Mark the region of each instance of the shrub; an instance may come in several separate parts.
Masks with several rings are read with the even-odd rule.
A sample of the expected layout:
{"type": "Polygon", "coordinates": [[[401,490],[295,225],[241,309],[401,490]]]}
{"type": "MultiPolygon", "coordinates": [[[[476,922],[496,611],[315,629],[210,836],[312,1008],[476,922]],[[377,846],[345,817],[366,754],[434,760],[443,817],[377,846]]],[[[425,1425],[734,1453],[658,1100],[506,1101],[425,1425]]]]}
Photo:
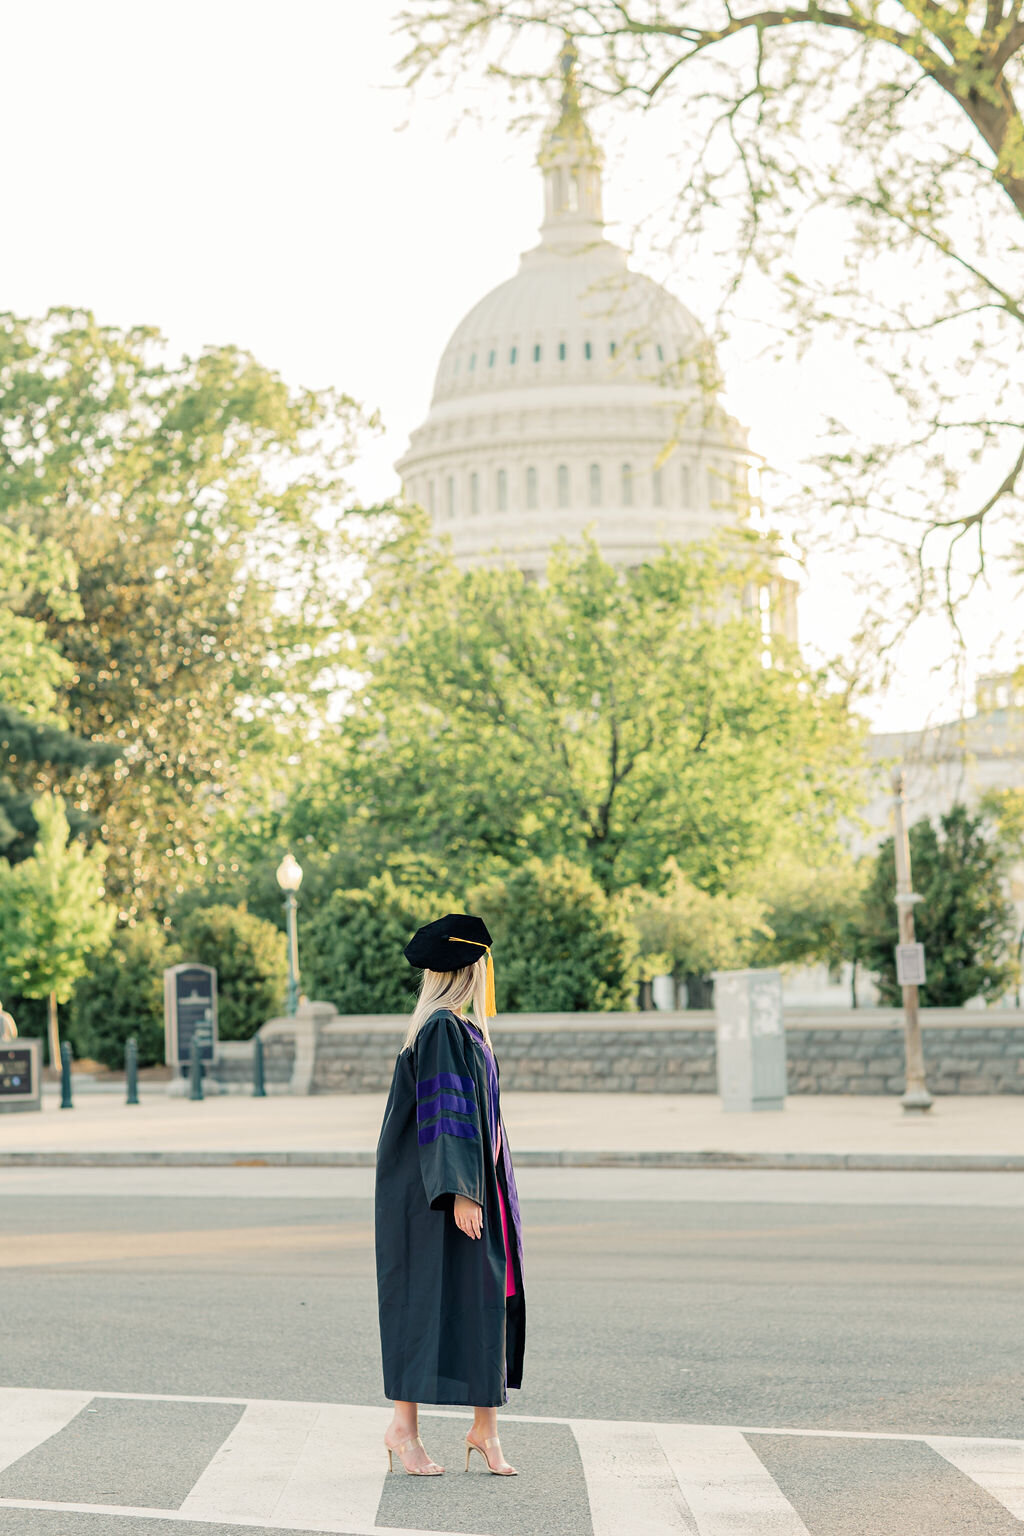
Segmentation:
{"type": "Polygon", "coordinates": [[[412,1006],[420,974],[409,967],[401,952],[416,928],[453,908],[450,898],[415,894],[397,884],[388,871],[369,881],[365,888],[334,891],[303,925],[300,936],[303,985],[307,995],[332,1001],[342,1014],[408,1012],[412,1006]]]}
{"type": "Polygon", "coordinates": [[[95,1059],[113,1070],[123,1067],[125,1042],[132,1033],[137,1037],[140,1067],[164,1061],[163,970],[178,962],[179,955],[168,934],[152,919],[146,919],[134,926],[115,930],[109,950],[101,957],[90,959],[88,973],[78,982],[70,1006],[70,1033],[76,1056],[95,1059]]]}
{"type": "Polygon", "coordinates": [[[285,934],[274,925],[249,913],[244,906],[216,905],[195,909],[181,922],[180,939],[182,959],[215,967],[218,981],[218,1027],[221,1040],[249,1040],[263,1023],[281,1011],[286,989],[287,963],[285,934]]]}
{"type": "Polygon", "coordinates": [[[500,1011],[554,1011],[610,1010],[631,1006],[636,936],[621,901],[606,894],[588,870],[560,856],[546,862],[536,858],[500,878],[489,881],[470,893],[468,910],[482,915],[493,936],[497,1000],[500,1011]]]}

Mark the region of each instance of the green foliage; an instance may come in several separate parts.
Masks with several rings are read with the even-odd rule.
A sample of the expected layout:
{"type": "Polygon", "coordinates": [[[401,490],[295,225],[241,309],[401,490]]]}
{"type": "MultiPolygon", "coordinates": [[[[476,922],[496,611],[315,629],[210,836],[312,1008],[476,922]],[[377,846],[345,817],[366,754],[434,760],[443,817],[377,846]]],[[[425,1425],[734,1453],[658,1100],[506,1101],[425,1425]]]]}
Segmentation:
{"type": "Polygon", "coordinates": [[[7,708],[44,720],[55,714],[59,688],[71,680],[74,666],[60,653],[59,645],[48,636],[44,623],[27,615],[26,609],[40,598],[47,603],[56,618],[66,621],[82,616],[75,590],[75,572],[71,552],[52,539],[39,539],[30,527],[12,528],[0,526],[0,699],[7,708]]]}
{"type": "MultiPolygon", "coordinates": [[[[991,824],[958,804],[940,818],[938,828],[925,818],[909,828],[913,885],[923,900],[914,907],[917,939],[925,945],[927,982],[920,992],[923,1006],[957,1007],[977,996],[994,999],[1007,990],[1015,967],[1009,953],[1013,930],[1013,910],[1002,885],[1007,861],[1005,848],[992,834],[991,824]]],[[[881,845],[868,880],[864,901],[863,962],[878,973],[882,1002],[898,1003],[901,993],[896,983],[894,949],[898,941],[893,844],[891,837],[881,845]]]]}
{"type": "Polygon", "coordinates": [[[406,884],[399,886],[388,870],[370,880],[365,888],[336,890],[300,923],[300,965],[303,989],[309,997],[333,1002],[342,1014],[408,1012],[413,1003],[420,976],[402,959],[402,950],[416,928],[449,910],[459,910],[454,897],[438,892],[430,893],[406,884]]]}
{"type": "Polygon", "coordinates": [[[680,981],[690,978],[707,978],[715,969],[737,969],[749,963],[759,936],[767,936],[762,903],[748,894],[731,896],[722,892],[713,895],[694,886],[673,859],[666,862],[666,880],[661,891],[638,890],[631,894],[630,915],[639,935],[639,971],[642,981],[668,973],[680,981]]]}
{"type": "Polygon", "coordinates": [[[860,732],[826,682],[778,642],[773,666],[763,666],[759,624],[743,603],[750,584],[769,579],[768,548],[740,535],[728,543],[671,548],[643,566],[617,570],[593,545],[554,554],[543,585],[509,569],[466,571],[412,547],[373,568],[373,596],[364,613],[366,682],[315,781],[304,786],[293,829],[330,847],[374,847],[379,860],[400,845],[459,872],[468,883],[484,877],[496,859],[516,863],[559,855],[587,864],[604,890],[659,885],[667,847],[690,879],[711,893],[731,888],[750,865],[770,863],[795,845],[809,851],[833,845],[839,816],[854,812],[861,790],[860,732]]]}
{"type": "Polygon", "coordinates": [[[116,921],[116,908],[104,899],[103,876],[106,850],[100,845],[88,850],[79,840],[72,840],[63,801],[57,796],[40,796],[31,809],[40,832],[32,855],[15,866],[0,858],[0,994],[51,999],[51,1063],[57,1059],[56,1005],[67,1002],[77,981],[85,972],[88,956],[106,949],[116,921]]]}
{"type": "Polygon", "coordinates": [[[115,931],[109,950],[90,961],[86,972],[76,985],[71,1004],[70,1032],[77,1056],[93,1058],[115,1071],[123,1068],[125,1043],[131,1034],[137,1037],[140,1067],[164,1062],[164,1020],[163,969],[179,962],[180,954],[167,932],[150,917],[131,927],[122,927],[115,931]]]}
{"type": "Polygon", "coordinates": [[[831,965],[860,959],[863,896],[870,860],[857,861],[837,848],[829,864],[816,867],[793,859],[779,863],[770,873],[763,887],[765,930],[753,952],[752,963],[762,967],[819,962],[831,965]]]}
{"type": "MultiPolygon", "coordinates": [[[[343,476],[360,416],[350,400],[335,393],[294,390],[244,352],[226,346],[174,363],[155,330],[102,327],[86,312],[59,309],[40,322],[8,315],[0,319],[0,525],[7,549],[37,539],[41,551],[73,551],[77,577],[74,612],[57,577],[20,588],[20,612],[61,662],[49,678],[60,716],[81,737],[117,742],[123,756],[115,773],[98,773],[61,762],[43,777],[95,818],[110,849],[109,881],[129,916],[183,885],[211,861],[211,812],[269,801],[284,777],[287,752],[333,679],[339,640],[336,595],[326,590],[337,552],[338,505],[347,492],[343,476]],[[288,717],[287,740],[277,723],[288,717]]],[[[18,758],[6,768],[19,792],[36,786],[38,761],[18,758]]]]}
{"type": "Polygon", "coordinates": [[[287,965],[285,936],[278,928],[240,908],[216,905],[196,909],[183,921],[179,935],[182,960],[213,966],[217,972],[219,1037],[224,1040],[249,1040],[264,1022],[281,1012],[286,987],[287,965]]]}
{"type": "Polygon", "coordinates": [[[494,941],[496,992],[499,1011],[571,1012],[585,1010],[612,1010],[632,1005],[635,934],[621,898],[608,897],[589,870],[559,856],[547,861],[534,858],[502,877],[493,878],[468,894],[468,908],[484,917],[494,941]]]}
{"type": "MultiPolygon", "coordinates": [[[[118,758],[117,748],[98,742],[85,741],[57,725],[24,716],[0,702],[0,764],[17,763],[19,778],[33,784],[37,779],[109,765],[118,758]]],[[[0,767],[0,852],[13,865],[31,854],[38,830],[31,806],[36,794],[30,789],[19,789],[6,771],[0,767]]],[[[72,835],[95,828],[94,819],[76,809],[65,806],[72,835]]]]}

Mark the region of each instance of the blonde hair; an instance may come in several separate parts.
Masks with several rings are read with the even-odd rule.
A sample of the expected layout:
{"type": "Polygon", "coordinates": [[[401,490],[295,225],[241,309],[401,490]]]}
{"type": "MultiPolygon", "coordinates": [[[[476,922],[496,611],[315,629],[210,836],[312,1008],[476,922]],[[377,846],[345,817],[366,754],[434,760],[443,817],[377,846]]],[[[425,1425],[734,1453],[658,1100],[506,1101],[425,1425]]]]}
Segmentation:
{"type": "Polygon", "coordinates": [[[457,1011],[471,999],[475,1024],[487,1044],[491,1045],[486,1012],[487,960],[486,954],[471,965],[452,971],[440,972],[424,968],[417,1003],[411,1017],[403,1049],[408,1049],[413,1045],[422,1026],[430,1015],[441,1007],[457,1011]]]}

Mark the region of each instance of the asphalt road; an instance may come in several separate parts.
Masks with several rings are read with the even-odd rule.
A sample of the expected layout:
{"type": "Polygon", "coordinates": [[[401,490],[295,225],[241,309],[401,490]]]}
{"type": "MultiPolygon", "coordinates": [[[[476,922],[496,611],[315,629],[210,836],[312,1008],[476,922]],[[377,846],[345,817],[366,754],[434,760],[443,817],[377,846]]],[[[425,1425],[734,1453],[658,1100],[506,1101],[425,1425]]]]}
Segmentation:
{"type": "MultiPolygon", "coordinates": [[[[462,1475],[460,1415],[422,1419],[424,1439],[455,1475],[428,1482],[395,1476],[368,1494],[372,1527],[476,1532],[480,1536],[658,1536],[678,1531],[825,1536],[1021,1536],[1024,1525],[987,1489],[946,1459],[924,1437],[990,1437],[1024,1442],[1024,1177],[1015,1175],[744,1174],[530,1170],[523,1175],[529,1344],[524,1385],[504,1411],[503,1446],[522,1474],[515,1481],[462,1475]],[[681,1498],[694,1445],[670,1439],[675,1425],[720,1427],[722,1444],[698,1437],[698,1471],[722,1458],[724,1487],[740,1454],[784,1511],[722,1514],[681,1498]],[[651,1505],[644,1526],[613,1510],[631,1475],[651,1505]],[[659,1483],[647,1460],[654,1423],[677,1481],[659,1483]],[[593,1431],[546,1420],[596,1421],[593,1431]]],[[[0,1468],[0,1520],[10,1536],[130,1536],[154,1530],[152,1511],[182,1510],[172,1536],[211,1529],[187,1517],[189,1493],[254,1398],[286,1404],[361,1405],[376,1445],[380,1393],[369,1178],[358,1170],[68,1170],[12,1171],[0,1178],[0,1281],[5,1299],[0,1388],[93,1394],[57,1433],[0,1468]]],[[[274,1522],[221,1522],[220,1531],[270,1529],[274,1522]]]]}

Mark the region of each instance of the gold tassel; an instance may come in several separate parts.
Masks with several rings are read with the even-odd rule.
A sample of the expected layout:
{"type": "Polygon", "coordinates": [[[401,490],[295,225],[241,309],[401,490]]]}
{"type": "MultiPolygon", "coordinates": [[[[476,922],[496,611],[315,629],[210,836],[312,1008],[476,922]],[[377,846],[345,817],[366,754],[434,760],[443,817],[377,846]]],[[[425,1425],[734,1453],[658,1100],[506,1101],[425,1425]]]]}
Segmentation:
{"type": "Polygon", "coordinates": [[[486,1017],[491,1018],[495,1017],[497,1012],[496,1005],[494,970],[493,960],[490,949],[487,949],[487,958],[486,997],[485,1001],[486,1017]]]}

